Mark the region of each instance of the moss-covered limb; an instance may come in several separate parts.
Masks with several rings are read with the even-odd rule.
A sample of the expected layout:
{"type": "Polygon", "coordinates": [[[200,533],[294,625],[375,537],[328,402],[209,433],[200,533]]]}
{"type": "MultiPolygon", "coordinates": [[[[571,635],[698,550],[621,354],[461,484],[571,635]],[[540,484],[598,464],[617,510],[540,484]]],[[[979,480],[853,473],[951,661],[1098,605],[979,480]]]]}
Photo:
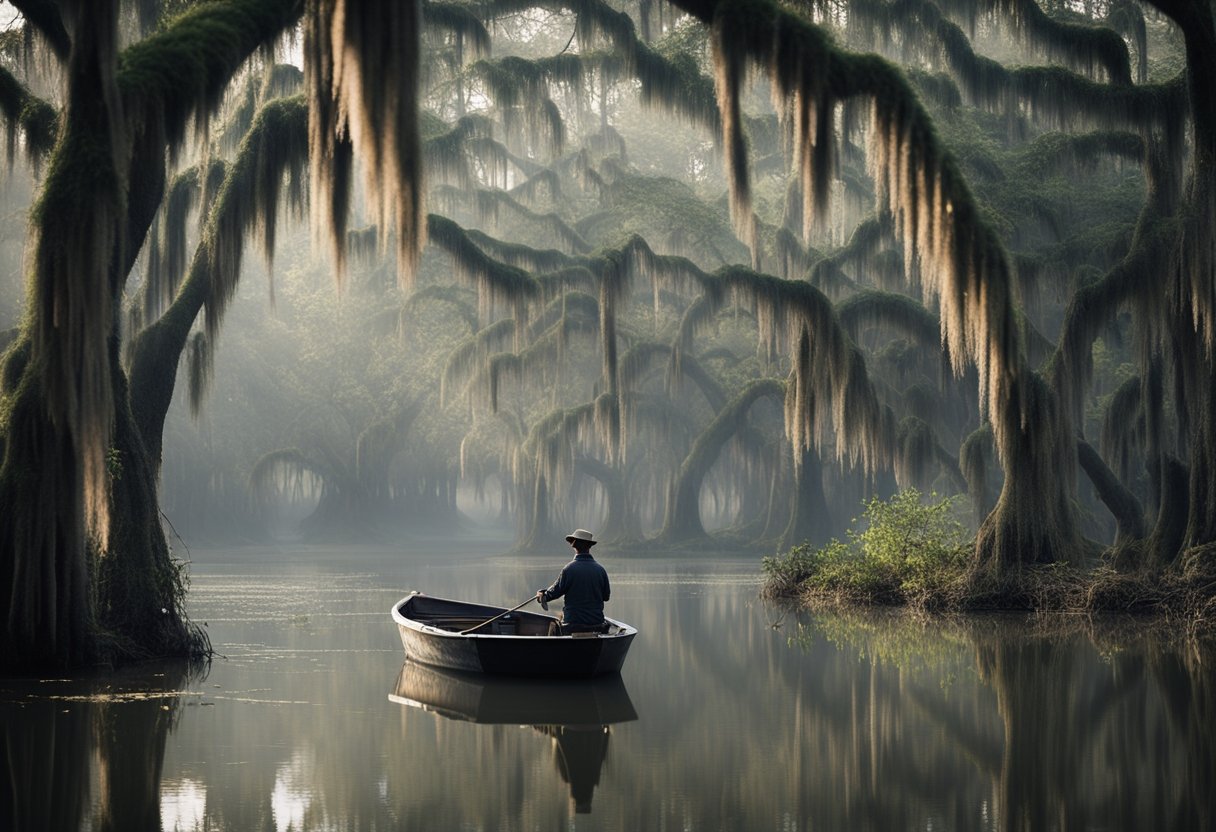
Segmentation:
{"type": "Polygon", "coordinates": [[[1160,268],[1164,258],[1168,258],[1172,237],[1169,224],[1146,215],[1141,221],[1129,252],[1099,280],[1078,288],[1069,300],[1056,349],[1048,364],[1047,374],[1073,416],[1080,415],[1092,372],[1091,352],[1093,344],[1121,308],[1134,303],[1148,316],[1161,303],[1152,278],[1160,268]]]}
{"type": "Polygon", "coordinates": [[[16,145],[16,130],[21,130],[27,156],[31,162],[38,164],[51,150],[56,139],[57,113],[52,105],[34,95],[7,69],[0,65],[0,113],[6,122],[7,136],[6,150],[8,161],[11,166],[16,145]]]}
{"type": "MultiPolygon", "coordinates": [[[[480,376],[485,385],[483,398],[492,413],[498,412],[502,386],[508,380],[521,381],[526,377],[536,378],[542,386],[552,387],[554,370],[566,348],[566,344],[572,335],[588,336],[594,332],[573,318],[565,318],[558,321],[546,332],[525,347],[515,352],[502,352],[488,356],[481,370],[480,376]]],[[[620,434],[617,417],[613,416],[615,427],[610,435],[599,430],[603,425],[598,422],[593,426],[597,435],[610,450],[615,450],[615,444],[620,434]]],[[[613,392],[604,395],[615,400],[613,392]]]]}
{"type": "Polygon", "coordinates": [[[433,284],[422,288],[417,289],[407,297],[402,306],[402,312],[408,313],[424,303],[431,301],[437,301],[447,304],[453,308],[460,320],[468,326],[470,331],[475,333],[479,326],[477,311],[468,301],[467,290],[462,290],[457,287],[437,284],[433,284]]]}
{"type": "Polygon", "coordinates": [[[665,542],[685,541],[704,537],[705,533],[700,517],[699,501],[701,488],[705,478],[727,441],[740,430],[753,404],[760,399],[767,397],[776,398],[786,395],[785,385],[776,379],[759,379],[751,383],[717,414],[714,419],[697,438],[679,470],[658,540],[665,542]]]}
{"type": "Polygon", "coordinates": [[[1118,85],[1132,84],[1130,61],[1127,45],[1117,31],[1105,26],[1054,18],[1045,13],[1035,0],[989,0],[993,9],[1012,21],[1031,47],[1045,52],[1049,58],[1060,61],[1090,74],[1099,66],[1103,68],[1109,81],[1118,85]]]}
{"type": "Polygon", "coordinates": [[[849,236],[849,242],[818,260],[811,266],[810,279],[817,286],[824,289],[837,285],[841,279],[852,282],[842,271],[846,265],[855,265],[858,270],[865,271],[870,261],[890,239],[891,219],[888,214],[864,219],[856,225],[849,236]]]}
{"type": "Polygon", "coordinates": [[[181,140],[192,116],[208,114],[216,108],[231,78],[255,50],[268,44],[297,22],[304,10],[301,0],[214,0],[193,7],[169,23],[159,32],[127,48],[119,58],[118,83],[123,95],[126,116],[130,123],[140,125],[154,119],[161,122],[171,144],[181,140]]]}
{"type": "Polygon", "coordinates": [[[19,11],[25,19],[43,38],[54,54],[61,60],[67,61],[72,44],[72,39],[68,32],[61,11],[61,4],[52,0],[11,0],[11,5],[19,11]]]}
{"type": "Polygon", "coordinates": [[[467,115],[462,117],[449,129],[426,138],[423,144],[427,171],[440,182],[451,182],[462,188],[470,188],[474,180],[468,164],[468,149],[471,140],[488,138],[492,136],[493,124],[488,118],[480,115],[467,115]]]}
{"type": "Polygon", "coordinates": [[[1134,132],[1118,130],[1100,130],[1081,134],[1053,132],[1045,133],[1035,137],[1021,152],[1025,158],[1039,164],[1045,159],[1056,159],[1062,164],[1069,161],[1081,165],[1091,165],[1101,158],[1119,159],[1135,163],[1143,162],[1145,158],[1145,141],[1142,135],[1134,132]]]}
{"type": "Polygon", "coordinates": [[[302,96],[272,101],[261,110],[217,192],[202,237],[180,290],[164,314],[134,338],[130,376],[130,405],[142,440],[154,464],[159,466],[164,421],[173,393],[178,363],[200,310],[206,308],[208,335],[206,347],[212,350],[224,311],[239,280],[246,236],[258,231],[268,250],[272,250],[276,214],[285,175],[300,176],[307,161],[307,113],[302,96]]]}
{"type": "MultiPolygon", "coordinates": [[[[637,388],[644,374],[648,372],[656,360],[663,358],[674,361],[675,351],[670,345],[656,342],[641,342],[632,345],[620,360],[621,385],[626,394],[637,388]]],[[[696,357],[684,351],[681,360],[681,376],[694,383],[701,392],[710,408],[716,414],[727,402],[726,392],[722,385],[715,380],[696,357]]]]}
{"type": "MultiPolygon", "coordinates": [[[[785,96],[800,95],[797,113],[808,122],[824,100],[841,101],[858,95],[872,100],[871,170],[882,199],[895,218],[896,236],[904,246],[906,258],[920,262],[927,294],[940,302],[943,341],[958,372],[970,360],[980,368],[981,399],[994,404],[1022,361],[1007,258],[995,232],[987,225],[964,180],[937,135],[929,117],[898,70],[878,57],[848,53],[832,45],[822,30],[765,2],[731,2],[708,5],[679,3],[698,16],[712,11],[712,24],[721,34],[721,48],[772,68],[774,85],[785,96]]],[[[822,168],[830,148],[818,146],[811,135],[803,135],[799,152],[807,155],[802,167],[805,193],[815,193],[815,171],[822,168]]],[[[746,190],[746,169],[732,174],[732,188],[746,190]]],[[[736,155],[729,147],[742,137],[727,131],[728,156],[736,155]]],[[[720,87],[727,96],[738,93],[738,83],[720,87]]]]}
{"type": "Polygon", "coordinates": [[[1086,440],[1078,439],[1078,462],[1095,487],[1099,497],[1115,518],[1117,529],[1114,545],[1119,546],[1144,538],[1146,534],[1143,508],[1134,494],[1125,487],[1117,475],[1112,471],[1098,452],[1086,440]]]}
{"type": "Polygon", "coordinates": [[[456,2],[442,2],[438,0],[429,0],[422,5],[423,22],[428,26],[443,29],[452,33],[460,38],[463,44],[467,44],[476,55],[485,55],[490,53],[491,45],[489,32],[474,6],[468,3],[456,2]]]}
{"type": "Polygon", "coordinates": [[[502,263],[486,255],[453,220],[431,213],[427,218],[429,240],[446,251],[453,259],[457,276],[475,286],[485,301],[510,305],[538,297],[540,293],[540,286],[532,276],[522,269],[502,263]]]}
{"type": "Polygon", "coordinates": [[[700,72],[694,62],[676,59],[650,47],[638,36],[632,19],[626,12],[615,9],[601,0],[545,0],[539,4],[532,0],[496,0],[494,7],[498,12],[523,11],[538,8],[571,11],[577,16],[576,31],[582,47],[586,50],[599,39],[606,40],[617,55],[623,57],[623,68],[640,82],[643,103],[665,109],[715,133],[720,129],[720,116],[712,85],[700,72]]]}
{"type": "Polygon", "coordinates": [[[865,359],[842,328],[831,302],[818,290],[802,281],[785,281],[740,267],[727,267],[716,273],[724,288],[756,310],[761,344],[772,348],[780,346],[789,352],[793,366],[786,399],[785,428],[795,450],[814,447],[824,453],[830,441],[835,444],[835,457],[871,472],[886,467],[893,426],[879,403],[869,379],[865,359]]]}
{"type": "MultiPolygon", "coordinates": [[[[1181,77],[1165,85],[1131,86],[1125,45],[1114,31],[1098,27],[1107,34],[1102,36],[1123,52],[1123,68],[1117,70],[1127,79],[1113,84],[1102,83],[1059,67],[1027,67],[1007,69],[998,63],[975,53],[965,32],[942,14],[937,5],[926,0],[916,0],[883,7],[887,24],[901,26],[915,42],[937,45],[950,68],[974,102],[987,107],[1008,107],[1012,101],[1021,100],[1039,114],[1061,124],[1073,124],[1079,116],[1105,126],[1136,130],[1146,120],[1163,128],[1169,133],[1178,134],[1186,108],[1181,77]]],[[[1034,5],[1033,0],[996,0],[993,5],[1034,5]]],[[[1065,49],[1085,44],[1081,40],[1065,49]]]]}
{"type": "Polygon", "coordinates": [[[518,268],[533,272],[541,276],[585,264],[585,260],[554,249],[538,249],[519,243],[504,241],[474,229],[466,229],[465,233],[468,239],[496,259],[518,268]]]}
{"type": "Polygon", "coordinates": [[[925,347],[935,348],[940,345],[939,325],[937,317],[916,300],[903,294],[864,289],[837,304],[836,310],[842,326],[854,341],[858,341],[863,330],[869,327],[882,327],[910,338],[925,347]]]}
{"type": "Polygon", "coordinates": [[[555,212],[541,213],[535,212],[519,202],[506,192],[492,189],[477,189],[474,193],[479,213],[486,219],[495,219],[500,209],[505,207],[525,219],[543,228],[564,244],[574,253],[585,254],[591,251],[591,247],[582,236],[555,212]]]}
{"type": "Polygon", "coordinates": [[[506,351],[512,345],[517,328],[515,320],[504,318],[480,329],[471,336],[460,343],[449,356],[444,368],[441,380],[441,402],[448,401],[450,389],[467,385],[476,373],[483,367],[490,356],[506,351]]]}

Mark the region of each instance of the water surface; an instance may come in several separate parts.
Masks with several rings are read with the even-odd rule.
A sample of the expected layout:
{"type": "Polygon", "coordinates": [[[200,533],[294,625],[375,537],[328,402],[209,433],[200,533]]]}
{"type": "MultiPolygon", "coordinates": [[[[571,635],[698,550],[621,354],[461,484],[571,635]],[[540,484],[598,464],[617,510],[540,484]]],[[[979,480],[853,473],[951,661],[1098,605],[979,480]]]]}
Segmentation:
{"type": "Polygon", "coordinates": [[[496,682],[407,665],[387,611],[410,590],[512,607],[550,581],[566,557],[495,557],[475,554],[300,548],[193,552],[191,614],[206,625],[219,655],[204,676],[167,664],[85,679],[0,681],[0,827],[21,830],[589,830],[1212,829],[1216,754],[1216,678],[1206,649],[1102,628],[1051,634],[1017,619],[919,623],[905,617],[795,616],[759,601],[755,560],[638,560],[597,553],[614,581],[609,613],[640,629],[621,676],[587,685],[541,686],[496,682]]]}

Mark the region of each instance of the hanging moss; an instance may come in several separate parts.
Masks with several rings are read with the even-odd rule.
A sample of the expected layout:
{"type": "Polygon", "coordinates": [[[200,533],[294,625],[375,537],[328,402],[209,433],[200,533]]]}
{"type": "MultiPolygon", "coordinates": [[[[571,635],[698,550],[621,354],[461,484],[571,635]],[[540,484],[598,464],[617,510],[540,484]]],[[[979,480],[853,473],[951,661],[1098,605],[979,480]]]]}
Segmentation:
{"type": "Polygon", "coordinates": [[[439,2],[435,0],[429,0],[422,4],[422,19],[427,26],[446,30],[458,36],[471,47],[475,55],[488,55],[491,50],[490,34],[478,13],[483,10],[471,3],[453,2],[439,2]]]}
{"type": "Polygon", "coordinates": [[[202,201],[204,197],[214,197],[227,171],[227,165],[222,160],[212,159],[207,163],[205,180],[201,181],[199,166],[192,166],[178,175],[169,183],[159,214],[159,222],[149,235],[149,248],[143,291],[143,321],[154,321],[173,300],[181,282],[186,276],[188,219],[197,212],[201,226],[209,212],[210,205],[202,201]]]}
{"type": "Polygon", "coordinates": [[[544,143],[551,156],[560,155],[564,142],[564,121],[550,96],[549,83],[555,83],[572,91],[581,90],[583,67],[578,55],[566,53],[558,56],[535,60],[512,56],[495,61],[480,60],[471,65],[470,70],[484,82],[501,116],[508,136],[523,129],[534,148],[544,143]]]}
{"type": "Polygon", "coordinates": [[[19,129],[27,157],[32,164],[38,165],[52,149],[58,126],[58,115],[50,104],[33,95],[6,69],[0,66],[0,115],[5,119],[6,137],[6,155],[8,164],[11,169],[17,143],[17,132],[19,129]]]}
{"type": "Polygon", "coordinates": [[[348,0],[316,0],[307,6],[304,49],[309,120],[310,179],[313,190],[313,228],[326,231],[339,277],[342,273],[354,149],[358,149],[365,173],[365,186],[376,226],[393,229],[399,281],[409,282],[425,239],[422,175],[423,154],[417,124],[421,18],[421,0],[383,0],[348,10],[348,0]]]}
{"type": "MultiPolygon", "coordinates": [[[[427,170],[439,182],[449,182],[466,189],[473,187],[474,179],[468,164],[468,154],[470,142],[479,139],[491,138],[493,134],[493,123],[483,115],[475,114],[462,117],[452,127],[428,136],[423,143],[427,170]]],[[[429,129],[447,126],[440,122],[429,129]]]]}
{"type": "Polygon", "coordinates": [[[512,344],[517,327],[513,320],[504,318],[479,330],[462,342],[449,354],[441,379],[440,399],[442,404],[448,401],[448,392],[455,387],[465,387],[485,365],[490,356],[503,352],[512,344]]]}
{"type": "Polygon", "coordinates": [[[214,339],[224,312],[232,297],[239,279],[245,241],[251,230],[259,236],[263,253],[268,263],[273,260],[278,211],[285,178],[292,209],[299,215],[305,210],[304,191],[299,186],[308,157],[307,112],[303,96],[290,99],[278,99],[262,107],[242,145],[216,198],[225,208],[214,213],[209,221],[207,255],[209,290],[206,302],[206,324],[209,341],[214,339]]]}

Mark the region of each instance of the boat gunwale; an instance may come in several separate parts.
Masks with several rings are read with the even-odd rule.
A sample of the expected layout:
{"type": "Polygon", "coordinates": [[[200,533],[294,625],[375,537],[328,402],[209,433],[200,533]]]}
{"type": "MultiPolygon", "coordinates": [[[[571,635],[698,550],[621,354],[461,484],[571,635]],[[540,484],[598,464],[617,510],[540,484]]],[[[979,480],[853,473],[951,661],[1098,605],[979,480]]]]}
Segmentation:
{"type": "MultiPolygon", "coordinates": [[[[395,603],[391,611],[393,619],[399,626],[403,626],[423,635],[466,640],[475,639],[491,639],[524,640],[534,643],[538,640],[555,641],[561,640],[578,641],[591,641],[590,636],[594,636],[596,640],[612,640],[633,637],[638,633],[636,628],[624,622],[605,616],[605,621],[618,627],[620,631],[616,633],[600,633],[552,636],[546,635],[500,634],[486,633],[461,633],[442,629],[402,615],[399,608],[415,597],[425,597],[432,600],[460,604],[470,604],[489,607],[503,613],[508,612],[510,608],[501,608],[488,605],[442,598],[415,591],[395,603]]],[[[557,616],[542,616],[557,620],[557,616]]],[[[537,613],[528,613],[534,615],[541,615],[537,613]]]]}

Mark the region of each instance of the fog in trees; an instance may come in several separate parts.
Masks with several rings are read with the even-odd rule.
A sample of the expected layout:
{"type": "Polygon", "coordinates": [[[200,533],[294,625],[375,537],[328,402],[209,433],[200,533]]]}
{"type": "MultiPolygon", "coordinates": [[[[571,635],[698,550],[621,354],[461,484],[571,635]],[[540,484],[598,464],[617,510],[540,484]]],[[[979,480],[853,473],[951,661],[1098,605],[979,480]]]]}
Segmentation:
{"type": "Polygon", "coordinates": [[[0,52],[11,173],[5,176],[0,311],[5,353],[0,592],[5,618],[16,656],[48,648],[68,664],[96,651],[88,629],[100,623],[130,655],[197,651],[201,636],[181,615],[180,557],[187,546],[277,541],[382,543],[440,536],[495,537],[523,551],[548,549],[578,525],[621,552],[740,551],[762,554],[840,536],[864,501],[910,488],[956,496],[955,515],[975,534],[968,575],[979,593],[1018,595],[1023,566],[1106,558],[1119,570],[1171,569],[1188,581],[1211,575],[1216,518],[1213,358],[1216,125],[1211,124],[1216,36],[1211,7],[1115,2],[770,2],[386,4],[343,18],[334,2],[173,4],[142,15],[115,1],[49,18],[23,2],[0,52]],[[134,619],[134,608],[173,610],[172,625],[134,619]],[[196,60],[197,78],[174,73],[175,62],[196,60]]]}

